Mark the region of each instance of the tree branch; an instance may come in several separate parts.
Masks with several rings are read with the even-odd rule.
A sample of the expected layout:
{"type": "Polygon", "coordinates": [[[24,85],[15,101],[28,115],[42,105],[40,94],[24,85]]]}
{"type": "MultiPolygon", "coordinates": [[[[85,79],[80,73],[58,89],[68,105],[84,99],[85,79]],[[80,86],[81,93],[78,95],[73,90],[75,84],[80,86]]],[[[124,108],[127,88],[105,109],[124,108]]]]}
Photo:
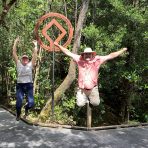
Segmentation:
{"type": "MultiPolygon", "coordinates": [[[[56,90],[54,93],[54,97],[55,105],[60,99],[62,94],[65,93],[66,90],[70,87],[72,83],[75,79],[76,75],[76,68],[75,64],[73,60],[71,60],[69,68],[68,74],[64,80],[61,84],[56,90]]],[[[86,17],[86,13],[88,9],[89,3],[90,0],[83,0],[82,5],[82,6],[79,16],[77,25],[74,38],[74,43],[72,51],[75,53],[77,53],[77,49],[78,50],[80,46],[81,32],[81,31],[83,27],[84,20],[86,17]]],[[[45,121],[48,117],[49,113],[51,110],[51,102],[52,98],[50,97],[47,102],[45,106],[42,110],[39,116],[39,120],[45,121]]]]}
{"type": "Polygon", "coordinates": [[[0,16],[0,25],[6,26],[5,25],[5,21],[4,20],[10,9],[17,1],[18,0],[11,0],[7,5],[7,0],[2,0],[2,4],[3,8],[1,13],[0,16]]]}

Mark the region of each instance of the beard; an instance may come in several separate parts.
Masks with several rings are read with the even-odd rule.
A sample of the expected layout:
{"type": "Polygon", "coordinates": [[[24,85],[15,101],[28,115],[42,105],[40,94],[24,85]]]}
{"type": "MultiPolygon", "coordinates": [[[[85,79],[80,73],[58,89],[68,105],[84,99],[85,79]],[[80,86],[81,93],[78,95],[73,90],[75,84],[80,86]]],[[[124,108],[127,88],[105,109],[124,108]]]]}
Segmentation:
{"type": "Polygon", "coordinates": [[[90,61],[92,59],[88,57],[89,58],[85,58],[86,61],[90,61]]]}

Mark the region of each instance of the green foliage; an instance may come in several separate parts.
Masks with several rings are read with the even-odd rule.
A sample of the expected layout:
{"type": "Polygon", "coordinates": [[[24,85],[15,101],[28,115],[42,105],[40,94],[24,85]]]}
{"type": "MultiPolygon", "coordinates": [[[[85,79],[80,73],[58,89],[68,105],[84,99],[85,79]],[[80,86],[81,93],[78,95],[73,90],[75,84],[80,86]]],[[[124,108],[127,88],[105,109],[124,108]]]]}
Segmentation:
{"type": "Polygon", "coordinates": [[[13,79],[14,81],[17,79],[16,72],[16,68],[14,67],[9,67],[8,71],[10,75],[12,77],[12,81],[13,79]]]}
{"type": "Polygon", "coordinates": [[[38,114],[39,112],[43,107],[45,104],[45,99],[43,95],[44,94],[35,94],[34,97],[35,105],[35,109],[37,112],[38,114]]]}
{"type": "MultiPolygon", "coordinates": [[[[90,26],[84,28],[83,30],[83,34],[85,37],[85,39],[88,45],[94,49],[96,49],[97,53],[100,54],[104,54],[104,55],[108,53],[108,51],[111,52],[114,48],[116,51],[116,48],[120,47],[122,42],[122,40],[127,31],[125,26],[122,27],[118,26],[117,25],[116,31],[113,32],[115,33],[109,34],[104,27],[98,27],[92,24],[90,24],[90,26]],[[103,50],[106,49],[106,51],[103,50]]],[[[112,32],[113,25],[109,25],[108,27],[109,31],[108,29],[109,33],[110,31],[112,32]]]]}
{"type": "Polygon", "coordinates": [[[132,83],[132,82],[135,83],[139,82],[141,79],[139,74],[138,76],[136,71],[134,71],[130,73],[128,72],[124,73],[123,76],[124,78],[128,80],[128,81],[132,83]]]}
{"type": "MultiPolygon", "coordinates": [[[[129,113],[129,120],[139,122],[148,122],[147,103],[147,91],[148,87],[147,82],[147,70],[148,66],[147,57],[147,41],[148,37],[147,24],[148,17],[147,5],[147,0],[141,0],[135,3],[135,1],[121,0],[94,0],[90,2],[89,9],[83,30],[82,31],[81,48],[78,52],[82,51],[84,47],[89,46],[100,55],[105,55],[118,50],[123,47],[128,47],[128,53],[102,66],[100,70],[99,81],[101,101],[101,105],[93,109],[93,126],[122,123],[126,120],[127,113],[129,113]]],[[[15,90],[16,73],[14,63],[12,59],[12,46],[14,41],[17,36],[21,36],[21,41],[17,47],[19,56],[24,52],[28,53],[31,56],[33,46],[31,42],[34,38],[34,28],[38,18],[47,12],[58,12],[68,17],[75,27],[75,13],[76,5],[75,1],[68,0],[64,1],[57,0],[53,1],[33,0],[22,1],[18,1],[10,10],[5,20],[8,31],[4,26],[0,26],[0,74],[0,88],[1,94],[7,94],[15,90]]],[[[63,124],[65,123],[75,125],[86,125],[86,106],[80,109],[75,103],[75,93],[76,82],[74,82],[67,92],[63,95],[59,104],[55,106],[55,120],[63,124]]],[[[49,52],[43,51],[41,58],[39,73],[37,77],[37,84],[38,90],[35,94],[36,112],[35,113],[37,116],[51,95],[52,83],[52,56],[49,52]]],[[[60,53],[55,53],[55,89],[59,86],[68,73],[68,69],[70,58],[60,53]]],[[[78,15],[80,10],[81,2],[78,0],[77,9],[78,15]]],[[[0,0],[0,14],[2,10],[2,3],[0,0]]],[[[68,49],[72,50],[72,45],[70,45],[68,49]]]]}
{"type": "Polygon", "coordinates": [[[59,105],[56,105],[54,108],[54,121],[55,121],[61,124],[68,124],[75,125],[76,123],[73,118],[74,118],[72,112],[73,114],[73,112],[75,109],[75,99],[74,97],[70,98],[70,96],[66,96],[64,95],[63,94],[62,99],[59,105]]]}

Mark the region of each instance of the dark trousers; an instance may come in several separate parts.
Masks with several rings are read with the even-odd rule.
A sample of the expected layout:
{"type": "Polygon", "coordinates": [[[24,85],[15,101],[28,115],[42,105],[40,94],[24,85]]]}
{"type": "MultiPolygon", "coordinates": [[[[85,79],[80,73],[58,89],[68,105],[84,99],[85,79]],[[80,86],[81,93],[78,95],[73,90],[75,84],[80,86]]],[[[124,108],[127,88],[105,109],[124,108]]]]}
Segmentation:
{"type": "Polygon", "coordinates": [[[27,103],[25,107],[26,112],[27,111],[34,106],[34,102],[33,89],[33,83],[17,83],[16,88],[16,99],[17,97],[16,103],[16,107],[17,115],[19,116],[21,113],[22,104],[24,97],[25,94],[27,97],[27,103]]]}

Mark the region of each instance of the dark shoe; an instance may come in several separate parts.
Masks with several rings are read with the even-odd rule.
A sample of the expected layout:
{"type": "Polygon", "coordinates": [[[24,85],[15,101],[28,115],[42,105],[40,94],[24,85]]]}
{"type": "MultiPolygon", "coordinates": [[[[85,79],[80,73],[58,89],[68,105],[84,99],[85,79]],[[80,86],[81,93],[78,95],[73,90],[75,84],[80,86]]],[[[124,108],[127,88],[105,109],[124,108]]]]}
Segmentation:
{"type": "Polygon", "coordinates": [[[26,118],[29,114],[29,112],[26,108],[24,118],[26,118]]]}
{"type": "Polygon", "coordinates": [[[16,118],[17,121],[21,120],[20,119],[20,115],[17,115],[16,118]]]}

